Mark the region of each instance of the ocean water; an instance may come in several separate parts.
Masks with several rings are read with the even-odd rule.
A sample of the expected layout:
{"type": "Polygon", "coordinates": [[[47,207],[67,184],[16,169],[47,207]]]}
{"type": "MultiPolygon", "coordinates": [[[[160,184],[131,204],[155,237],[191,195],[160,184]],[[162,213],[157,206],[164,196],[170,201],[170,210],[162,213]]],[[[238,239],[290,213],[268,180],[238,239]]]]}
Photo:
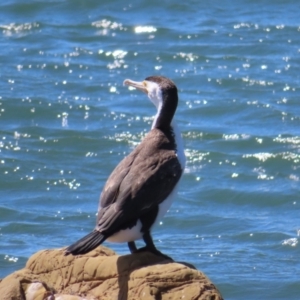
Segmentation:
{"type": "MultiPolygon", "coordinates": [[[[42,1],[3,0],[0,4],[0,278],[23,267],[30,255],[42,249],[63,247],[70,244],[94,228],[99,195],[106,179],[117,163],[137,145],[150,128],[155,109],[144,94],[123,86],[123,79],[141,80],[150,75],[160,74],[170,78],[178,85],[180,101],[176,116],[184,139],[187,163],[177,199],[158,227],[153,232],[154,242],[160,250],[177,260],[191,263],[206,274],[218,288],[225,299],[299,299],[300,289],[300,219],[300,89],[300,50],[299,3],[295,1],[186,1],[182,3],[171,1],[66,1],[62,0],[42,1]]],[[[105,244],[120,254],[128,254],[127,244],[105,244]]]]}

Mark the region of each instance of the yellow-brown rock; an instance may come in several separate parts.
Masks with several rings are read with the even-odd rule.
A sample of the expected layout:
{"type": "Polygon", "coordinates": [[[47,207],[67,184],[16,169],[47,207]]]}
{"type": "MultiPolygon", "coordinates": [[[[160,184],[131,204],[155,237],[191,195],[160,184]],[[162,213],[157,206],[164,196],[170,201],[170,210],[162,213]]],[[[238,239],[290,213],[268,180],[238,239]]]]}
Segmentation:
{"type": "Polygon", "coordinates": [[[24,269],[15,272],[3,279],[0,283],[0,290],[1,300],[42,300],[47,299],[52,300],[56,299],[63,300],[89,300],[93,299],[106,300],[136,300],[140,299],[151,300],[157,299],[166,300],[189,299],[221,300],[222,296],[208,278],[203,274],[187,264],[172,262],[147,252],[130,255],[118,256],[110,249],[101,246],[86,255],[74,256],[64,256],[64,249],[39,251],[29,259],[24,269]]]}

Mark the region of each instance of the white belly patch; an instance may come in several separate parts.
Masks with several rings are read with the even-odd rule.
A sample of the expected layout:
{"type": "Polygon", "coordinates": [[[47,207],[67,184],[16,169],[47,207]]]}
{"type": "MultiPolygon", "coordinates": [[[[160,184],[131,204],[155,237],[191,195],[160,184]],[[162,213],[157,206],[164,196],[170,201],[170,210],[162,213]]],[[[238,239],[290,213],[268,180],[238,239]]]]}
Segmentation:
{"type": "Polygon", "coordinates": [[[136,225],[130,229],[121,230],[114,234],[108,238],[107,237],[107,241],[117,243],[121,243],[128,242],[140,239],[142,238],[142,234],[141,231],[142,225],[140,220],[138,220],[136,225]]]}

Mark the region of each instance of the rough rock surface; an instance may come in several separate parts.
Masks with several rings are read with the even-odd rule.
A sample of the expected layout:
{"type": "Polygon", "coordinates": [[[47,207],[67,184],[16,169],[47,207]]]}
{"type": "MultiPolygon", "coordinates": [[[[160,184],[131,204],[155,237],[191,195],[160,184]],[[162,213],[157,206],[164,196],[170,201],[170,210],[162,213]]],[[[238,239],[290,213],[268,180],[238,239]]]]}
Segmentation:
{"type": "Polygon", "coordinates": [[[188,264],[172,262],[147,252],[130,255],[118,256],[110,249],[101,246],[86,255],[74,256],[64,256],[64,250],[42,250],[33,255],[26,264],[25,268],[15,272],[0,281],[0,294],[2,300],[22,299],[31,300],[55,299],[64,300],[77,300],[82,299],[118,300],[143,299],[147,300],[188,299],[222,300],[222,296],[211,282],[205,275],[188,264]]]}

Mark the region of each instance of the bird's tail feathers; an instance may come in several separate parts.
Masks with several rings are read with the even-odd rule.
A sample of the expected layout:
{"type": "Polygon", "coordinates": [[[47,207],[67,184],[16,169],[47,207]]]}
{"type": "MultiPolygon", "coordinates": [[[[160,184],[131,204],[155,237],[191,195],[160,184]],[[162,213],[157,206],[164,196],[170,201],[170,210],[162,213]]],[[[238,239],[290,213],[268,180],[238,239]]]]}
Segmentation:
{"type": "Polygon", "coordinates": [[[65,252],[65,256],[70,254],[74,255],[85,254],[91,251],[101,244],[102,243],[103,243],[106,238],[103,234],[98,231],[95,230],[82,238],[73,244],[66,248],[65,252]]]}

